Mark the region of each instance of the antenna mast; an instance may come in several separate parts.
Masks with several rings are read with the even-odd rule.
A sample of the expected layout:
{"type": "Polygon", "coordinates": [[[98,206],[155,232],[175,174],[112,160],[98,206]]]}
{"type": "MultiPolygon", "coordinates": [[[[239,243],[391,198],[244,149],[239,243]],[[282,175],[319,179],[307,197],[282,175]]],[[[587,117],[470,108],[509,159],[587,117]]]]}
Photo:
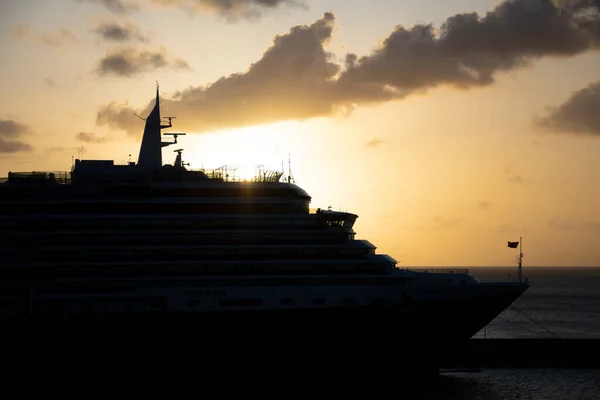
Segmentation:
{"type": "Polygon", "coordinates": [[[518,279],[519,283],[522,283],[522,261],[523,257],[522,246],[522,237],[520,237],[519,244],[519,255],[518,274],[518,279]]]}
{"type": "Polygon", "coordinates": [[[291,170],[291,157],[289,152],[288,155],[288,175],[287,179],[288,183],[292,183],[294,181],[291,170]]]}

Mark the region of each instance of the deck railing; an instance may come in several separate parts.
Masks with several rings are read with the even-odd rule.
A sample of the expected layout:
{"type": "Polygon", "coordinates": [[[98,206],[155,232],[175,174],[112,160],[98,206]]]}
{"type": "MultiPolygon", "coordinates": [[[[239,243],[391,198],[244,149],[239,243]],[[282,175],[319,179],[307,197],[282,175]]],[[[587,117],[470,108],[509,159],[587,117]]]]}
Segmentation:
{"type": "Polygon", "coordinates": [[[439,273],[460,274],[469,274],[469,269],[463,268],[425,268],[421,269],[413,268],[401,268],[410,271],[418,272],[433,273],[439,273]]]}
{"type": "Polygon", "coordinates": [[[252,176],[243,176],[236,173],[236,169],[234,168],[229,169],[225,167],[213,169],[187,169],[190,171],[199,171],[204,173],[209,179],[222,179],[227,182],[279,182],[284,174],[280,171],[268,170],[256,170],[252,176]]]}
{"type": "Polygon", "coordinates": [[[21,181],[53,181],[59,184],[69,184],[71,181],[70,173],[65,171],[32,171],[28,172],[9,172],[8,177],[0,177],[0,184],[10,180],[21,181]]]}

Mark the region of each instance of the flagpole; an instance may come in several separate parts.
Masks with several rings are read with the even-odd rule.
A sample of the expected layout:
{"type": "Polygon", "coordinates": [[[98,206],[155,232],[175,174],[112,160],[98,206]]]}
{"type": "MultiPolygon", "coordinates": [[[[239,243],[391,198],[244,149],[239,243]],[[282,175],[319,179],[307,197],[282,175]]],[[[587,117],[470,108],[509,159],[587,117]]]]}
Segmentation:
{"type": "Polygon", "coordinates": [[[522,260],[523,256],[522,247],[522,237],[520,237],[519,246],[520,246],[519,253],[520,251],[518,270],[518,277],[519,283],[522,283],[522,260]]]}

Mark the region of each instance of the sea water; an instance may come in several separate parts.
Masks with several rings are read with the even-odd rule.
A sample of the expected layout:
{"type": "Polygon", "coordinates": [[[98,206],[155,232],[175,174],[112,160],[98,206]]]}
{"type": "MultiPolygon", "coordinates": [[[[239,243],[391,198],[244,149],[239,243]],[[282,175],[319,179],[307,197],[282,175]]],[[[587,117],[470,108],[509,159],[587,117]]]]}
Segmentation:
{"type": "MultiPolygon", "coordinates": [[[[532,285],[525,293],[483,330],[474,337],[483,339],[484,335],[490,338],[600,338],[600,268],[588,267],[524,267],[523,276],[528,278],[532,285]]],[[[503,281],[516,279],[516,268],[480,267],[470,269],[471,274],[482,281],[503,281]]]]}
{"type": "MultiPolygon", "coordinates": [[[[484,329],[474,338],[504,338],[508,339],[529,338],[573,338],[600,339],[600,268],[582,267],[524,267],[523,274],[534,285],[484,329]]],[[[446,399],[463,400],[509,400],[516,399],[547,400],[562,399],[600,400],[600,369],[486,369],[470,372],[455,372],[443,370],[437,383],[419,391],[400,397],[406,399],[442,400],[446,399]]],[[[504,281],[516,279],[516,268],[480,267],[469,268],[471,274],[482,281],[504,281]]]]}

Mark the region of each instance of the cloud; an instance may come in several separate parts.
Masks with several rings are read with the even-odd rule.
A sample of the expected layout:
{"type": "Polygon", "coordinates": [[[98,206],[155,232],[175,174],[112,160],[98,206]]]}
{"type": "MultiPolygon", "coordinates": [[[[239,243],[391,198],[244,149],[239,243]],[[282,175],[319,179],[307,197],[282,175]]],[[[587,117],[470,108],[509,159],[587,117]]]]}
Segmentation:
{"type": "Polygon", "coordinates": [[[598,15],[592,19],[578,14],[581,10],[580,1],[576,1],[568,8],[559,8],[551,0],[513,0],[501,3],[483,17],[473,13],[457,14],[447,19],[438,32],[430,25],[417,25],[409,29],[399,26],[383,41],[383,45],[370,55],[359,58],[350,54],[349,70],[340,78],[340,83],[347,83],[351,86],[360,83],[392,88],[402,95],[424,90],[441,85],[447,85],[463,89],[491,85],[498,72],[507,71],[527,65],[533,60],[546,56],[571,56],[597,47],[600,36],[598,15]]]}
{"type": "Polygon", "coordinates": [[[509,176],[507,178],[510,182],[515,183],[521,185],[523,184],[523,178],[518,174],[513,174],[509,176]]]}
{"type": "Polygon", "coordinates": [[[263,9],[275,9],[283,6],[301,8],[306,8],[306,0],[152,0],[153,3],[165,6],[175,6],[183,9],[188,12],[206,11],[213,12],[230,19],[245,18],[255,18],[261,16],[263,9]]]}
{"type": "Polygon", "coordinates": [[[587,220],[585,221],[578,221],[571,217],[565,217],[561,218],[555,217],[549,221],[548,225],[550,229],[562,231],[579,231],[596,233],[600,233],[600,222],[587,220]]]}
{"type": "MultiPolygon", "coordinates": [[[[288,34],[275,37],[273,45],[266,51],[261,60],[251,65],[247,72],[234,74],[220,79],[207,87],[192,87],[177,93],[170,99],[161,99],[161,109],[165,115],[178,115],[178,127],[203,132],[229,127],[237,127],[273,121],[308,118],[320,115],[330,115],[335,109],[333,79],[340,67],[331,61],[332,55],[324,51],[323,44],[331,37],[334,15],[327,12],[323,18],[308,26],[295,26],[288,34]]],[[[134,111],[143,116],[148,114],[152,101],[144,110],[136,111],[129,104],[119,105],[114,102],[100,108],[97,118],[97,122],[116,128],[124,129],[136,135],[140,133],[139,121],[133,116],[134,111]]]]}
{"type": "Polygon", "coordinates": [[[525,183],[526,179],[520,174],[514,171],[514,168],[510,165],[506,165],[504,171],[506,178],[509,182],[519,185],[523,185],[525,183]]]}
{"type": "Polygon", "coordinates": [[[525,228],[521,226],[517,227],[515,224],[511,223],[505,223],[507,224],[502,224],[495,229],[495,232],[505,234],[522,233],[527,231],[527,228],[525,228]]]}
{"type": "MultiPolygon", "coordinates": [[[[341,62],[325,49],[331,37],[335,16],[329,12],[311,25],[294,26],[287,34],[275,36],[273,43],[258,61],[251,65],[247,71],[222,77],[210,85],[192,87],[176,93],[169,99],[164,99],[161,105],[171,115],[179,115],[178,126],[189,131],[202,132],[288,120],[296,120],[347,113],[356,107],[396,100],[443,85],[464,89],[483,87],[493,84],[498,73],[524,67],[534,60],[546,56],[568,57],[600,47],[600,0],[574,0],[558,6],[551,0],[513,0],[501,3],[483,17],[473,13],[458,14],[448,18],[437,32],[432,25],[418,24],[409,29],[399,25],[371,54],[360,57],[350,52],[341,62]]],[[[120,124],[122,111],[131,116],[135,109],[115,109],[114,119],[105,112],[101,120],[112,127],[126,129],[129,124],[120,124]]],[[[147,116],[152,102],[136,113],[147,116]]]]}
{"type": "Polygon", "coordinates": [[[75,139],[82,142],[91,143],[102,143],[111,140],[107,137],[102,137],[97,135],[93,133],[85,132],[79,132],[75,135],[75,139]]]}
{"type": "Polygon", "coordinates": [[[134,2],[129,2],[121,0],[76,0],[79,2],[83,2],[92,3],[100,5],[104,7],[108,10],[114,13],[120,14],[124,14],[133,12],[139,10],[138,6],[133,3],[134,2]]]}
{"type": "Polygon", "coordinates": [[[66,43],[71,42],[77,42],[78,40],[76,36],[72,33],[66,29],[62,28],[58,32],[51,34],[44,34],[40,35],[40,40],[45,44],[51,46],[60,46],[66,43]]]}
{"type": "Polygon", "coordinates": [[[150,71],[162,68],[189,69],[187,62],[181,59],[173,59],[163,47],[156,51],[141,50],[131,46],[125,46],[109,52],[98,64],[96,71],[100,76],[113,75],[128,77],[150,71]]]}
{"type": "Polygon", "coordinates": [[[123,42],[134,41],[147,42],[148,38],[140,32],[140,29],[135,25],[130,22],[123,23],[111,22],[105,22],[107,23],[102,23],[93,31],[108,41],[123,42]]]}
{"type": "Polygon", "coordinates": [[[373,138],[365,143],[366,146],[368,147],[375,148],[380,146],[384,141],[380,139],[376,138],[373,138]]]}
{"type": "Polygon", "coordinates": [[[461,226],[463,222],[463,218],[455,217],[449,218],[437,215],[432,216],[432,221],[434,225],[434,229],[455,229],[461,226]]]}
{"type": "Polygon", "coordinates": [[[29,132],[29,128],[26,126],[15,121],[11,120],[0,119],[0,153],[14,153],[22,151],[29,151],[33,149],[32,146],[20,140],[21,137],[29,132]]]}
{"type": "Polygon", "coordinates": [[[26,24],[17,24],[13,29],[13,37],[18,39],[22,39],[26,37],[30,34],[31,30],[30,26],[26,24]]]}
{"type": "Polygon", "coordinates": [[[540,118],[535,117],[534,121],[535,127],[548,132],[572,134],[579,134],[600,136],[600,81],[591,83],[586,87],[576,91],[564,102],[558,106],[550,108],[546,115],[540,118]]]}
{"type": "Polygon", "coordinates": [[[50,153],[56,153],[54,152],[64,153],[68,152],[73,153],[77,153],[78,158],[79,157],[83,154],[87,152],[87,149],[83,146],[66,147],[60,146],[53,146],[55,147],[51,147],[47,148],[47,152],[50,153]]]}
{"type": "Polygon", "coordinates": [[[69,43],[77,42],[78,38],[73,33],[63,27],[54,33],[41,33],[35,32],[33,28],[25,24],[18,24],[13,30],[13,38],[22,39],[31,38],[49,46],[56,47],[69,43]]]}
{"type": "Polygon", "coordinates": [[[491,205],[490,201],[485,200],[477,203],[478,208],[482,209],[480,210],[485,210],[489,209],[490,205],[491,205]]]}

